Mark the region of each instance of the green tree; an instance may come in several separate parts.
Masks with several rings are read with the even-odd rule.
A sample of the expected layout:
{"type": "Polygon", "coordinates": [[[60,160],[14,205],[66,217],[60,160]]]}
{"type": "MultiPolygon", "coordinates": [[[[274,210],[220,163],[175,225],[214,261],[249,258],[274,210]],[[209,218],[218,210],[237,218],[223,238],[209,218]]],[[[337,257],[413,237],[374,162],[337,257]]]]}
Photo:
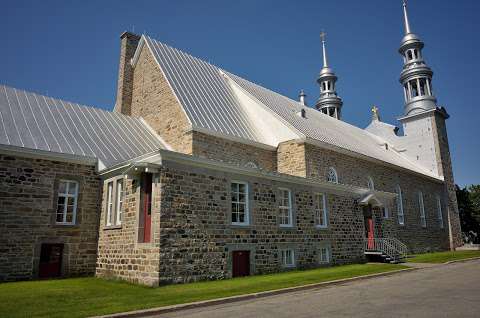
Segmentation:
{"type": "Polygon", "coordinates": [[[459,210],[459,214],[461,223],[462,231],[465,241],[473,243],[480,243],[480,224],[476,216],[480,214],[480,210],[478,209],[480,202],[480,185],[471,186],[468,188],[466,187],[462,189],[456,184],[456,191],[459,210]]]}
{"type": "Polygon", "coordinates": [[[468,187],[470,199],[472,203],[473,207],[472,215],[476,218],[476,219],[480,224],[480,185],[470,185],[472,186],[468,187]]]}

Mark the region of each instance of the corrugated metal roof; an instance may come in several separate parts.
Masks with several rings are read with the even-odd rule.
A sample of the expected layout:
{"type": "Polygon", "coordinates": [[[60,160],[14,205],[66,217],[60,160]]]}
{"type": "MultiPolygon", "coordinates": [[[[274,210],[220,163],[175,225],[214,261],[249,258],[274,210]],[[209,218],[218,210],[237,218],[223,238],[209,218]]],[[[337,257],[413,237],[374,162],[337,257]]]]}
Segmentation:
{"type": "Polygon", "coordinates": [[[164,147],[158,137],[153,134],[141,119],[126,116],[119,113],[108,112],[94,107],[85,106],[0,85],[0,144],[59,153],[99,158],[106,167],[143,155],[164,147]]]}
{"type": "Polygon", "coordinates": [[[224,73],[241,87],[273,112],[279,116],[307,137],[314,139],[327,144],[370,157],[395,165],[424,174],[434,176],[431,173],[415,164],[393,149],[391,148],[386,149],[384,140],[362,129],[337,119],[331,117],[316,110],[302,105],[298,102],[255,84],[233,74],[226,72],[224,73]],[[296,115],[301,109],[305,109],[306,113],[306,118],[296,115]]]}
{"type": "Polygon", "coordinates": [[[262,143],[264,139],[261,132],[269,127],[255,127],[255,121],[244,111],[240,101],[235,95],[231,85],[237,85],[258,102],[258,107],[264,107],[274,116],[283,121],[287,129],[323,143],[363,155],[430,176],[437,177],[408,159],[393,149],[385,149],[384,140],[364,130],[339,120],[334,119],[314,109],[303,106],[298,102],[260,86],[174,48],[152,39],[147,36],[142,37],[152,52],[183,107],[193,126],[262,143]],[[296,115],[303,107],[306,111],[306,119],[296,115]]]}

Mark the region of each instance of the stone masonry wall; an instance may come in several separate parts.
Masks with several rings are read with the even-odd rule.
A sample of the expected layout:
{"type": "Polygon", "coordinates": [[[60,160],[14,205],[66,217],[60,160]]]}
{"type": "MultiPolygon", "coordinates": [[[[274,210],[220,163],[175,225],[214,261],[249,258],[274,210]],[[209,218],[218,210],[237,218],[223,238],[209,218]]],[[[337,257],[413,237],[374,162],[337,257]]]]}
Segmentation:
{"type": "Polygon", "coordinates": [[[264,149],[257,147],[216,137],[202,133],[193,131],[193,145],[192,154],[199,157],[211,159],[241,166],[245,166],[250,163],[254,163],[258,168],[270,171],[277,171],[276,160],[276,151],[264,149]]]}
{"type": "Polygon", "coordinates": [[[463,245],[463,242],[457,201],[455,184],[452,165],[445,119],[443,117],[439,112],[435,112],[435,114],[432,118],[432,127],[433,135],[436,136],[435,141],[435,151],[439,165],[438,170],[443,174],[445,181],[444,195],[448,200],[448,210],[446,211],[448,214],[452,239],[450,243],[452,248],[455,248],[463,245]]]}
{"type": "Polygon", "coordinates": [[[131,115],[132,92],[133,88],[133,69],[130,62],[133,57],[140,39],[140,36],[125,31],[121,36],[121,42],[119,66],[116,100],[114,111],[120,112],[126,115],[131,115]]]}
{"type": "Polygon", "coordinates": [[[36,278],[38,274],[40,251],[42,243],[64,243],[64,255],[62,261],[62,276],[77,276],[92,275],[95,270],[98,228],[98,211],[101,188],[99,179],[93,166],[38,159],[33,159],[10,155],[0,154],[0,281],[10,281],[36,278]],[[76,221],[76,225],[55,225],[56,201],[59,179],[66,179],[79,181],[79,192],[76,221]]]}
{"type": "Polygon", "coordinates": [[[302,177],[306,177],[306,171],[305,148],[305,144],[302,143],[300,144],[294,141],[290,141],[279,144],[277,151],[277,162],[278,172],[302,177]]]}
{"type": "Polygon", "coordinates": [[[333,264],[340,264],[364,261],[363,248],[363,235],[364,231],[362,210],[352,197],[328,194],[329,225],[327,229],[319,229],[314,224],[314,205],[313,196],[316,191],[315,187],[279,182],[262,178],[248,177],[201,168],[186,167],[176,163],[166,163],[166,167],[162,169],[160,180],[162,197],[160,223],[160,283],[177,283],[208,279],[219,279],[231,276],[231,251],[236,250],[249,250],[251,255],[251,274],[257,274],[281,271],[279,249],[293,247],[298,268],[306,268],[319,266],[319,247],[328,246],[331,250],[333,264]],[[230,180],[248,181],[250,200],[250,226],[232,226],[230,216],[230,180]],[[278,224],[278,187],[287,187],[292,190],[294,227],[290,229],[280,228],[278,224]]]}
{"type": "Polygon", "coordinates": [[[172,90],[146,44],[142,50],[138,61],[134,69],[133,76],[133,91],[131,115],[136,116],[143,117],[150,126],[176,151],[190,154],[192,151],[192,144],[191,135],[188,131],[190,125],[186,116],[172,90]]]}
{"type": "MultiPolygon", "coordinates": [[[[152,234],[150,243],[142,243],[139,237],[140,193],[139,187],[140,183],[139,175],[132,175],[127,179],[123,179],[125,188],[123,211],[123,215],[121,225],[106,226],[106,206],[107,184],[112,181],[115,189],[115,182],[123,176],[112,177],[104,181],[104,185],[102,205],[101,209],[96,276],[107,278],[117,278],[131,282],[151,286],[157,286],[159,274],[159,214],[160,198],[159,187],[155,185],[152,189],[152,234]]],[[[158,176],[154,175],[153,182],[158,185],[158,176]]]]}
{"type": "Polygon", "coordinates": [[[377,190],[395,193],[397,184],[402,188],[405,223],[404,227],[398,224],[397,204],[388,207],[390,216],[386,219],[382,218],[380,209],[373,213],[379,235],[396,237],[408,245],[411,250],[415,252],[444,249],[448,249],[448,233],[446,209],[443,208],[444,229],[440,229],[437,211],[436,195],[443,197],[443,184],[414,174],[364,160],[306,144],[307,176],[313,178],[325,181],[329,167],[334,167],[337,172],[339,183],[367,188],[367,177],[371,177],[377,190]],[[421,228],[418,199],[418,190],[423,192],[427,227],[421,228]]]}

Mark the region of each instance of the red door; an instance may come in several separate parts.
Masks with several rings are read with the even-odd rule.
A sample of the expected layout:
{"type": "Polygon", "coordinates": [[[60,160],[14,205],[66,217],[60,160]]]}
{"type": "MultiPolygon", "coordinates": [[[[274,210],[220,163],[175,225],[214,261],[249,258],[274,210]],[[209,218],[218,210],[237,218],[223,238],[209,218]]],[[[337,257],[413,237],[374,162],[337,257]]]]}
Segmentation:
{"type": "Polygon", "coordinates": [[[373,249],[375,248],[374,237],[374,225],[373,220],[372,218],[368,218],[367,221],[367,227],[368,249],[373,249]]]}
{"type": "Polygon", "coordinates": [[[248,276],[250,273],[250,252],[248,251],[233,251],[232,254],[232,277],[237,277],[248,276]]]}
{"type": "Polygon", "coordinates": [[[144,176],[144,182],[143,186],[144,192],[144,198],[143,202],[144,206],[143,208],[144,218],[144,238],[143,242],[150,242],[151,238],[151,216],[152,194],[152,174],[146,173],[144,176]]]}
{"type": "Polygon", "coordinates": [[[63,244],[42,244],[41,247],[40,259],[39,270],[39,278],[50,278],[59,277],[61,274],[61,270],[63,251],[63,244]]]}

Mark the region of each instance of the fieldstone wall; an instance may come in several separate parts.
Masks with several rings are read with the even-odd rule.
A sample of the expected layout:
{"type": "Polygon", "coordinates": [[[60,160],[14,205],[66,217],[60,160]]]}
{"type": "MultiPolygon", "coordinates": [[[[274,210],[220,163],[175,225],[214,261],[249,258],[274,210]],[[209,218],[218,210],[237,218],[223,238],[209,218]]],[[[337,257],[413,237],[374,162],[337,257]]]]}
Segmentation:
{"type": "Polygon", "coordinates": [[[193,137],[192,154],[199,157],[215,160],[240,166],[250,166],[252,163],[259,168],[264,170],[273,171],[277,171],[276,158],[277,154],[275,150],[269,150],[217,137],[194,131],[192,134],[193,137]]]}
{"type": "Polygon", "coordinates": [[[64,243],[64,253],[62,261],[62,276],[76,276],[93,275],[95,269],[98,229],[98,212],[101,189],[99,179],[95,172],[95,167],[86,165],[0,154],[0,281],[10,281],[36,278],[38,274],[40,251],[42,243],[64,243]],[[57,187],[59,178],[79,181],[79,191],[76,221],[76,225],[59,225],[55,224],[57,187]]]}
{"type": "Polygon", "coordinates": [[[132,175],[128,178],[123,180],[125,188],[123,211],[123,219],[121,225],[106,226],[107,209],[107,183],[113,181],[115,190],[115,181],[124,176],[113,177],[104,181],[98,245],[98,254],[96,276],[106,278],[115,278],[150,286],[158,286],[159,278],[159,248],[160,228],[159,224],[160,208],[160,195],[158,183],[158,175],[153,175],[152,200],[152,228],[151,243],[142,243],[139,231],[140,203],[140,175],[132,175]]]}
{"type": "Polygon", "coordinates": [[[325,181],[329,167],[334,167],[337,172],[339,183],[367,188],[368,176],[372,178],[376,190],[395,193],[398,184],[402,188],[405,225],[402,226],[398,224],[397,204],[388,207],[389,219],[382,218],[380,210],[374,212],[378,237],[396,237],[406,244],[414,252],[430,251],[448,249],[448,237],[447,214],[444,206],[443,210],[444,228],[440,228],[437,211],[436,195],[440,196],[445,200],[443,183],[439,182],[408,172],[378,164],[307,144],[301,144],[305,147],[307,171],[307,177],[325,181]],[[420,223],[420,216],[418,198],[419,190],[423,193],[427,225],[424,229],[420,223]]]}
{"type": "Polygon", "coordinates": [[[262,178],[248,177],[201,168],[186,167],[176,163],[167,163],[160,173],[161,194],[160,233],[160,283],[176,283],[210,279],[226,278],[231,276],[231,251],[236,250],[249,250],[251,254],[251,274],[271,273],[283,270],[280,261],[279,248],[294,248],[298,268],[306,268],[320,266],[318,253],[321,246],[329,246],[332,254],[332,263],[340,264],[364,261],[363,246],[364,225],[363,213],[356,200],[352,197],[328,194],[329,225],[327,229],[318,229],[314,223],[314,199],[315,187],[280,182],[262,178]],[[250,226],[231,226],[230,195],[231,180],[248,182],[250,195],[250,226]],[[278,187],[286,187],[292,190],[293,197],[294,227],[287,229],[278,226],[278,187]]]}

